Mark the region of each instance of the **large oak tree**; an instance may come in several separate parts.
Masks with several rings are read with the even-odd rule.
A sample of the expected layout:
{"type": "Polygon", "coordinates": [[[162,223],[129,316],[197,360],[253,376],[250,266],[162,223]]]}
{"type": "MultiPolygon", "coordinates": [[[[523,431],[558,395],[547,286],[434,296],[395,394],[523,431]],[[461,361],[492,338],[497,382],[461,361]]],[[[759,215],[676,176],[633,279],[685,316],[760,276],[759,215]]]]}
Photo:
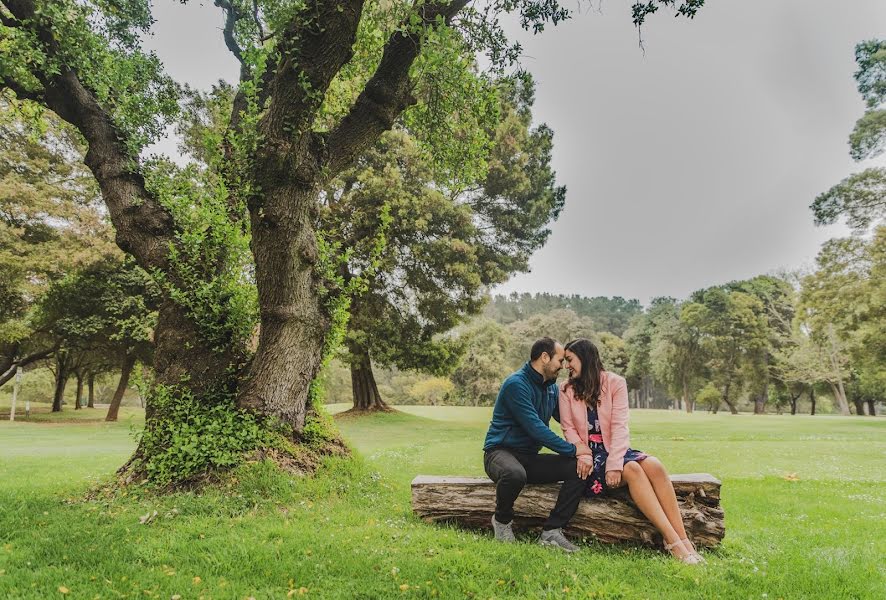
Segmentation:
{"type": "MultiPolygon", "coordinates": [[[[142,50],[141,36],[152,24],[148,0],[0,0],[0,86],[16,99],[46,107],[79,130],[88,148],[84,161],[98,182],[121,248],[159,280],[163,294],[155,337],[156,388],[147,405],[145,430],[127,473],[167,483],[196,476],[207,469],[236,463],[236,452],[266,440],[247,432],[272,429],[318,453],[337,446],[310,401],[311,384],[345,320],[349,287],[339,274],[336,248],[317,236],[316,221],[323,186],[365,152],[419,99],[415,95],[418,59],[435,51],[427,39],[450,34],[462,40],[465,53],[486,48],[496,64],[516,54],[495,23],[501,11],[519,12],[524,27],[540,29],[567,16],[567,11],[551,0],[498,1],[470,7],[468,0],[367,3],[360,0],[252,1],[214,0],[225,14],[225,44],[241,64],[241,75],[219,158],[205,173],[179,174],[167,165],[139,161],[140,150],[160,133],[177,111],[178,89],[155,56],[142,50]],[[261,333],[254,354],[248,344],[255,312],[260,317],[261,333]],[[223,428],[196,429],[197,423],[224,422],[223,428]]],[[[638,24],[660,5],[674,7],[684,16],[694,16],[703,0],[635,2],[634,19],[638,24]]]]}

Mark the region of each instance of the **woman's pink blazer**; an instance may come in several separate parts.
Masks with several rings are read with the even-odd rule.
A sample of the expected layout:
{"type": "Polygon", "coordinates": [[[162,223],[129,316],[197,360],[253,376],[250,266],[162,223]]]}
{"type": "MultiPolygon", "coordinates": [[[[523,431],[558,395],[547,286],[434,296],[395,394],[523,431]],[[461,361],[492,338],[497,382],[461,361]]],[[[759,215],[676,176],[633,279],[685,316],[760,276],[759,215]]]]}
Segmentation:
{"type": "MultiPolygon", "coordinates": [[[[606,371],[601,371],[601,382],[600,403],[598,407],[598,417],[601,427],[604,446],[609,454],[606,463],[606,471],[623,471],[624,456],[629,447],[628,410],[628,398],[626,380],[622,377],[606,371]]],[[[587,406],[584,401],[575,398],[572,389],[567,387],[567,381],[560,384],[559,407],[561,428],[567,441],[587,446],[589,426],[587,416],[587,406]]]]}

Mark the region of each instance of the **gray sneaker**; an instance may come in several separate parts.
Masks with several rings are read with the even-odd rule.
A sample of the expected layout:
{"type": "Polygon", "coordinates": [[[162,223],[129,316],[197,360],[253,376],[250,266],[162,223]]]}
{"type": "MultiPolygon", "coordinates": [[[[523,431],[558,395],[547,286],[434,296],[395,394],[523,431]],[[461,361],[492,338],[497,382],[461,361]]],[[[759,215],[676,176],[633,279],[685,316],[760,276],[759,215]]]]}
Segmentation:
{"type": "Polygon", "coordinates": [[[558,547],[568,553],[576,552],[580,549],[565,538],[561,528],[557,529],[543,531],[538,541],[542,546],[553,546],[558,547]]]}
{"type": "Polygon", "coordinates": [[[502,524],[497,521],[494,515],[492,517],[492,524],[494,531],[496,540],[507,543],[511,543],[515,542],[515,538],[512,527],[512,523],[502,524]]]}

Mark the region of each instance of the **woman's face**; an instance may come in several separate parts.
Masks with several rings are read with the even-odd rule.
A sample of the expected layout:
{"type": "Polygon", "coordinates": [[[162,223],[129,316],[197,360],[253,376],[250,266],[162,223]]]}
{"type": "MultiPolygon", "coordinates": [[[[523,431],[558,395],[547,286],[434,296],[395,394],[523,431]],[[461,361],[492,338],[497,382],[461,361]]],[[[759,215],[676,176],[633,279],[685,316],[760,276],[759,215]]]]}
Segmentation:
{"type": "Polygon", "coordinates": [[[579,376],[581,372],[581,361],[575,353],[567,349],[565,352],[566,369],[570,378],[574,378],[579,376]]]}

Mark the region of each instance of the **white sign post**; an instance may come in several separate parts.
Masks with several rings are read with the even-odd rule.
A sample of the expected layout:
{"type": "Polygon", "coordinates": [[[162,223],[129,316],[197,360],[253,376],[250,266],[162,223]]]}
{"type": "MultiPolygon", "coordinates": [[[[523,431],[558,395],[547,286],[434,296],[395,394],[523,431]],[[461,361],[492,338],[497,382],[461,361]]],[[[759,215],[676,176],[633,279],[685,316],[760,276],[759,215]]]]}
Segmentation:
{"type": "MultiPolygon", "coordinates": [[[[10,421],[15,421],[15,414],[17,397],[21,382],[22,370],[19,365],[16,370],[15,382],[14,383],[12,396],[10,417],[10,421]]],[[[29,415],[29,405],[27,411],[29,415]]]]}

